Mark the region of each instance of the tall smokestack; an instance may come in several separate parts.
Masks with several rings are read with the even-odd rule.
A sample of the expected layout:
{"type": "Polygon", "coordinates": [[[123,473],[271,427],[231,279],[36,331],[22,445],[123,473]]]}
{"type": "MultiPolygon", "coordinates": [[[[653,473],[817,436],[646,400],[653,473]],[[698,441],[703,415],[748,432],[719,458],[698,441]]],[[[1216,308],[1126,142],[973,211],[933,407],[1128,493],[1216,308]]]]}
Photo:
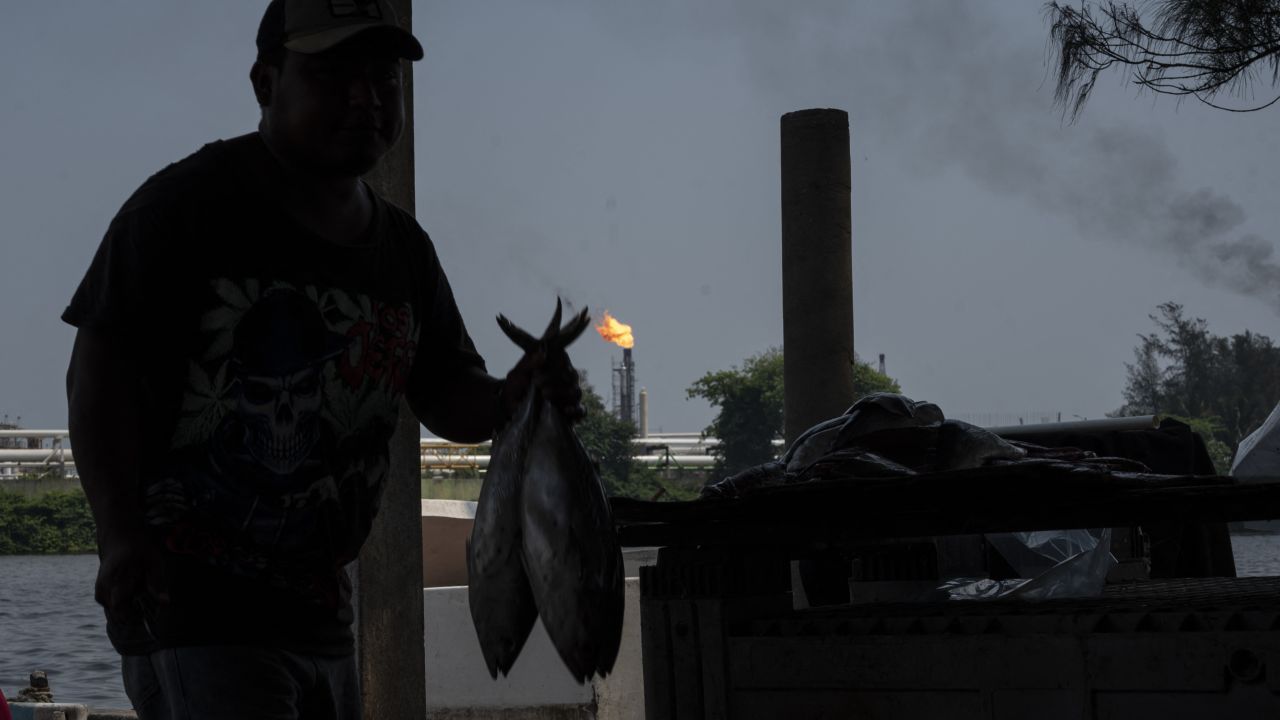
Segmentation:
{"type": "Polygon", "coordinates": [[[886,374],[885,355],[884,353],[880,353],[879,356],[878,370],[880,374],[884,375],[886,374]]]}
{"type": "Polygon", "coordinates": [[[639,425],[638,432],[640,437],[648,437],[648,400],[647,391],[642,387],[639,392],[639,425]]]}
{"type": "Polygon", "coordinates": [[[631,348],[624,348],[621,372],[621,380],[619,414],[621,419],[630,423],[634,428],[637,424],[635,410],[635,368],[631,348]]]}
{"type": "Polygon", "coordinates": [[[853,331],[849,129],[847,112],[835,109],[811,109],[784,114],[781,119],[781,187],[784,350],[784,415],[786,443],[791,444],[806,428],[843,412],[853,399],[853,331]]]}

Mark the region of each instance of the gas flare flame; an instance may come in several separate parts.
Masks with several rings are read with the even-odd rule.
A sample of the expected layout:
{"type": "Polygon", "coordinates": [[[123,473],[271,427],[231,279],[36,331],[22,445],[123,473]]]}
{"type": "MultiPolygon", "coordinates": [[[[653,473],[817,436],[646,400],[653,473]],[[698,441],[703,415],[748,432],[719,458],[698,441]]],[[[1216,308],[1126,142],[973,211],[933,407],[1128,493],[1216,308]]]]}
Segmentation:
{"type": "Polygon", "coordinates": [[[595,328],[602,338],[623,348],[629,349],[634,346],[634,339],[631,326],[620,322],[610,315],[606,310],[601,321],[595,328]]]}

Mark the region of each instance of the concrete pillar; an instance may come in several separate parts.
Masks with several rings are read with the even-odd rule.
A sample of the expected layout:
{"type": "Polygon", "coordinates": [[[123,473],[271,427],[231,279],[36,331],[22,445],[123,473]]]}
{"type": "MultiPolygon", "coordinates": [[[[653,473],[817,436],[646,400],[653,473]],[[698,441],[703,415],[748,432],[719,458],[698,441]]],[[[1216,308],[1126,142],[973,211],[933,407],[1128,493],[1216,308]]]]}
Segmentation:
{"type": "MultiPolygon", "coordinates": [[[[422,718],[426,715],[420,489],[419,422],[403,402],[392,442],[389,474],[379,513],[352,573],[355,589],[357,651],[363,698],[363,717],[369,720],[384,718],[422,718]]],[[[365,179],[379,194],[412,214],[415,207],[412,63],[404,62],[405,131],[398,144],[365,179]]],[[[411,28],[411,0],[390,0],[403,27],[411,28]]]]}
{"type": "Polygon", "coordinates": [[[810,109],[784,114],[781,119],[781,169],[785,414],[785,434],[788,445],[807,428],[820,421],[841,414],[853,400],[853,334],[849,132],[847,112],[834,109],[810,109]]]}

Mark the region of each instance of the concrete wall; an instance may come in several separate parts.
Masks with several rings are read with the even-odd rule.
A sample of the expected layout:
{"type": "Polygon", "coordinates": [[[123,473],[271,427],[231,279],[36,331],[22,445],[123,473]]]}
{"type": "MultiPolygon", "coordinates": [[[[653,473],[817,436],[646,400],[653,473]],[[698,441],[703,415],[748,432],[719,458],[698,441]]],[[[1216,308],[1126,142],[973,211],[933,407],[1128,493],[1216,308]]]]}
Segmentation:
{"type": "Polygon", "coordinates": [[[422,523],[424,598],[424,632],[427,716],[433,720],[525,719],[558,720],[562,718],[612,720],[644,720],[638,567],[655,563],[656,549],[629,549],[624,552],[626,591],[622,640],[614,670],[607,678],[579,686],[567,672],[539,619],[509,676],[495,680],[489,678],[469,610],[465,555],[476,507],[475,501],[421,500],[422,523]]]}
{"type": "Polygon", "coordinates": [[[50,492],[80,490],[81,486],[79,480],[75,478],[52,478],[38,479],[27,477],[0,477],[0,492],[14,493],[29,497],[36,497],[50,492]]]}
{"type": "Polygon", "coordinates": [[[467,586],[431,588],[424,589],[425,646],[427,675],[426,691],[428,712],[443,709],[475,708],[577,707],[593,705],[594,694],[590,686],[579,686],[564,669],[539,619],[509,676],[495,680],[489,678],[470,615],[467,586]]]}
{"type": "Polygon", "coordinates": [[[466,587],[424,588],[424,605],[427,713],[429,718],[597,718],[601,720],[643,720],[644,713],[638,578],[627,578],[622,642],[614,671],[607,678],[579,686],[568,673],[539,620],[509,676],[493,680],[488,674],[471,619],[466,587]]]}
{"type": "Polygon", "coordinates": [[[466,542],[471,533],[475,515],[476,503],[469,501],[422,499],[421,503],[422,527],[422,575],[424,588],[467,585],[466,542]]]}
{"type": "MultiPolygon", "coordinates": [[[[628,577],[626,581],[626,591],[622,638],[618,657],[612,673],[603,680],[597,679],[593,684],[596,697],[597,716],[598,720],[643,720],[645,715],[640,613],[640,590],[638,577],[628,577]]],[[[566,674],[568,670],[560,670],[566,674]]]]}

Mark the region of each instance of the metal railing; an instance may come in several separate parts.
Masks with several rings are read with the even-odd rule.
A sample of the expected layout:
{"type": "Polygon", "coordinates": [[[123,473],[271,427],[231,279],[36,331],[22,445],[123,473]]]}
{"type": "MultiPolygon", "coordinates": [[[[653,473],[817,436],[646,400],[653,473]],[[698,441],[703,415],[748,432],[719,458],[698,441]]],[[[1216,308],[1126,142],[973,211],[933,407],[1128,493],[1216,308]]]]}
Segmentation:
{"type": "Polygon", "coordinates": [[[71,450],[67,445],[68,431],[63,430],[7,429],[1,429],[0,434],[0,478],[12,477],[56,471],[60,476],[75,476],[75,471],[71,450]]]}

